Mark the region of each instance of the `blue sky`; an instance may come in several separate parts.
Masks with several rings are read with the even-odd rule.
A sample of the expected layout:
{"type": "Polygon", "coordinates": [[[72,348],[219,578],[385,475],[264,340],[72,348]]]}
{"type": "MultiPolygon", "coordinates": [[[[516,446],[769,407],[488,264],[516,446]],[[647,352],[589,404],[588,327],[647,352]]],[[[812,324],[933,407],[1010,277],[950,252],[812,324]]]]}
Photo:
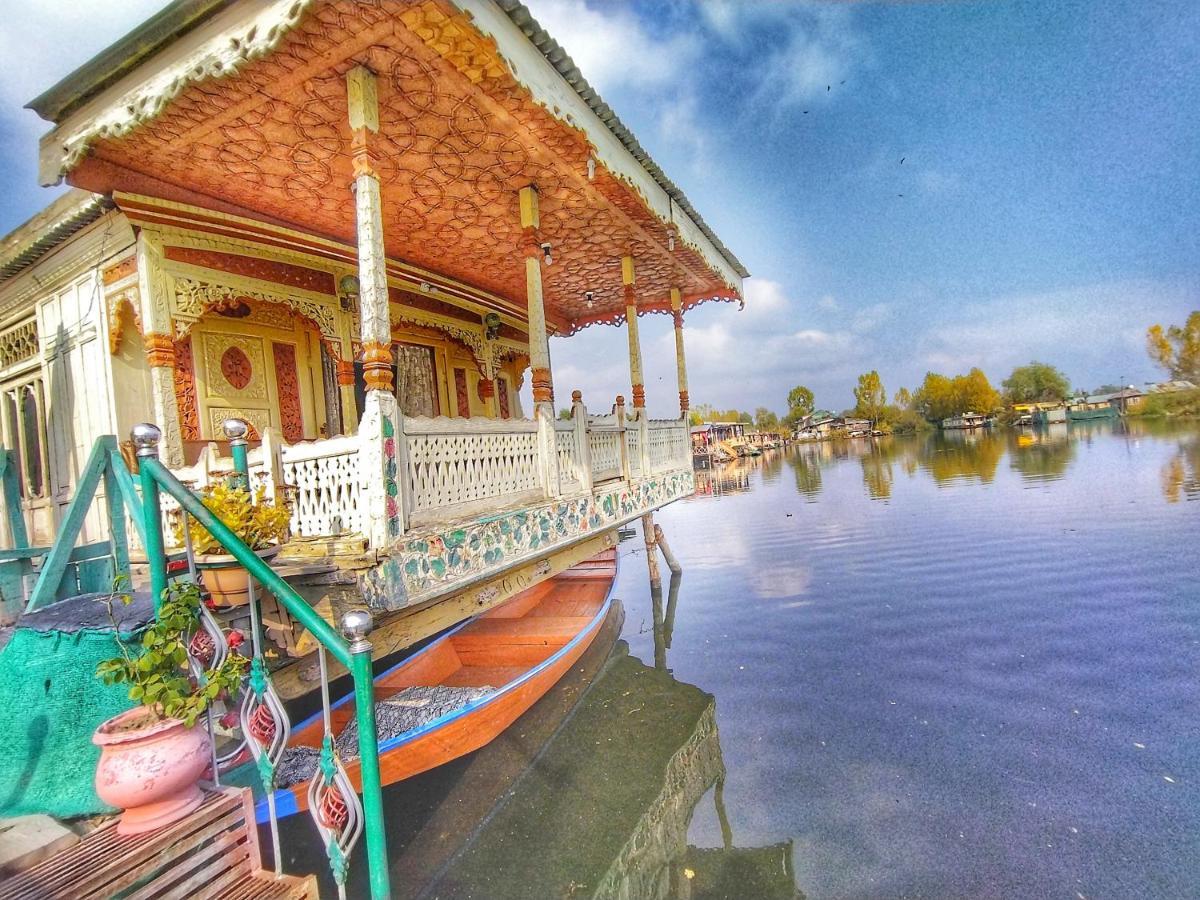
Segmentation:
{"type": "MultiPolygon", "coordinates": [[[[789,387],[808,383],[822,406],[846,406],[857,374],[877,367],[888,390],[915,385],[929,368],[953,374],[978,363],[996,383],[1019,363],[1035,358],[1057,364],[1080,386],[1160,377],[1143,352],[1143,331],[1155,321],[1181,321],[1200,301],[1200,5],[1189,0],[1096,0],[852,3],[529,0],[529,6],[754,275],[747,283],[746,311],[715,303],[689,316],[689,363],[693,403],[782,410],[789,387]]],[[[8,70],[0,94],[0,173],[7,199],[0,214],[0,231],[14,227],[52,196],[33,187],[36,137],[44,127],[19,105],[156,9],[158,2],[50,1],[13,7],[0,39],[8,70]]],[[[559,395],[581,386],[596,405],[628,387],[623,332],[600,326],[552,347],[559,395]]],[[[651,411],[667,414],[674,399],[673,347],[667,321],[656,317],[643,321],[651,411]]]]}

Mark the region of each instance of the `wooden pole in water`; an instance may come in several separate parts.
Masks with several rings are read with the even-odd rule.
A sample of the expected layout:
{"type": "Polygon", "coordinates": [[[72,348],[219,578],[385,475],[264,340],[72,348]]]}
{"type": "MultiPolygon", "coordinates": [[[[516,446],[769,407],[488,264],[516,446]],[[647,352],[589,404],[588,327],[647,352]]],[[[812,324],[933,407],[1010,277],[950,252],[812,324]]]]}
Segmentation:
{"type": "Polygon", "coordinates": [[[655,524],[654,527],[655,543],[661,550],[671,572],[676,575],[681,574],[682,570],[681,566],[677,559],[674,555],[665,539],[663,531],[659,525],[655,524]]]}
{"type": "Polygon", "coordinates": [[[642,523],[650,581],[652,589],[657,588],[661,590],[661,575],[658,564],[657,553],[657,547],[655,539],[655,526],[652,513],[647,513],[642,516],[642,523]]]}

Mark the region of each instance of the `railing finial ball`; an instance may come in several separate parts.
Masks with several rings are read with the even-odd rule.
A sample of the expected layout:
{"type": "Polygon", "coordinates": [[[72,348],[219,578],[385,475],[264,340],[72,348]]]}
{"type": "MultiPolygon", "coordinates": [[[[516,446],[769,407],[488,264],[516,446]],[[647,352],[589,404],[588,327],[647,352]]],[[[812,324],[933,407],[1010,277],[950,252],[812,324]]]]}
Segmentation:
{"type": "Polygon", "coordinates": [[[351,644],[350,651],[355,653],[370,649],[370,644],[367,637],[374,628],[373,617],[370,611],[365,609],[352,609],[343,614],[340,625],[343,635],[351,644]]]}
{"type": "Polygon", "coordinates": [[[140,423],[132,427],[130,434],[138,457],[156,457],[158,453],[158,445],[162,436],[161,430],[152,423],[140,423]]]}
{"type": "Polygon", "coordinates": [[[223,421],[222,426],[224,432],[227,438],[232,442],[244,442],[248,431],[248,425],[244,420],[237,418],[228,418],[223,421]]]}

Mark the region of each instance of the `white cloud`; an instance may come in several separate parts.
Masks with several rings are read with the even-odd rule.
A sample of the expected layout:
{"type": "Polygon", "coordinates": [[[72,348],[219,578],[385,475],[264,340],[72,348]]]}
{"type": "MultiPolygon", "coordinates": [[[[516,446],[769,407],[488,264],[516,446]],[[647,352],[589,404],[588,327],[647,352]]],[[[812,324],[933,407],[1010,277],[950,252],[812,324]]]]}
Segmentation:
{"type": "Polygon", "coordinates": [[[699,44],[694,35],[683,33],[664,39],[655,38],[644,28],[640,19],[628,9],[611,6],[590,5],[582,0],[530,0],[529,4],[535,18],[564,48],[592,86],[600,92],[618,87],[660,86],[679,76],[698,52],[699,44]]]}
{"type": "Polygon", "coordinates": [[[1007,376],[1013,367],[1037,359],[1066,368],[1074,381],[1073,369],[1088,373],[1110,373],[1099,380],[1111,380],[1124,375],[1126,381],[1144,380],[1157,374],[1144,351],[1144,330],[1155,321],[1173,321],[1183,311],[1200,303],[1200,291],[1195,284],[1152,281],[1128,281],[1081,286],[1040,293],[993,298],[964,305],[949,313],[917,342],[916,364],[952,375],[979,365],[995,383],[1007,376]]]}
{"type": "Polygon", "coordinates": [[[892,313],[891,306],[885,303],[878,303],[857,310],[852,318],[850,328],[857,333],[864,333],[876,331],[890,318],[892,313]]]}
{"type": "Polygon", "coordinates": [[[839,310],[839,304],[835,297],[829,293],[821,297],[817,302],[817,306],[821,311],[832,312],[839,310]]]}

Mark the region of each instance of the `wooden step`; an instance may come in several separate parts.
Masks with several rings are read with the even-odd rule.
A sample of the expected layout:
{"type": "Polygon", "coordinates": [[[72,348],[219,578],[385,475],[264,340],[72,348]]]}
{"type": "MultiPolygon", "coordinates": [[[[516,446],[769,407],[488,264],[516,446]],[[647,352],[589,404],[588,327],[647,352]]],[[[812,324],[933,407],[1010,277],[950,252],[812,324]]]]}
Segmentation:
{"type": "Polygon", "coordinates": [[[98,900],[119,895],[130,900],[184,900],[195,896],[317,898],[316,877],[277,876],[262,871],[252,800],[248,789],[221,788],[207,791],[203,804],[187,818],[146,835],[124,836],[117,834],[115,819],[68,849],[0,883],[0,900],[98,900]]]}

